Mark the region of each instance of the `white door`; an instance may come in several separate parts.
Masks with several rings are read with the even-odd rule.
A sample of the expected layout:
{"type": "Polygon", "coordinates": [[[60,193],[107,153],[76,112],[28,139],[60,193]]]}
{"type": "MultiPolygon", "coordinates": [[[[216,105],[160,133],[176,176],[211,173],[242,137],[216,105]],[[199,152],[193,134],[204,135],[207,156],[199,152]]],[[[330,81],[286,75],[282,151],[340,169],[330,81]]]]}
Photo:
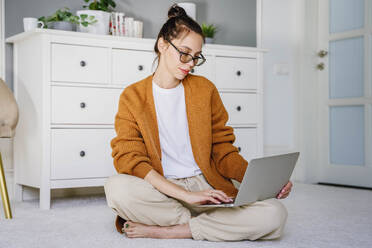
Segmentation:
{"type": "Polygon", "coordinates": [[[367,187],[372,187],[372,122],[371,73],[372,17],[372,0],[319,0],[319,51],[318,65],[320,86],[319,91],[319,98],[320,143],[319,147],[320,161],[320,169],[319,182],[367,187]]]}

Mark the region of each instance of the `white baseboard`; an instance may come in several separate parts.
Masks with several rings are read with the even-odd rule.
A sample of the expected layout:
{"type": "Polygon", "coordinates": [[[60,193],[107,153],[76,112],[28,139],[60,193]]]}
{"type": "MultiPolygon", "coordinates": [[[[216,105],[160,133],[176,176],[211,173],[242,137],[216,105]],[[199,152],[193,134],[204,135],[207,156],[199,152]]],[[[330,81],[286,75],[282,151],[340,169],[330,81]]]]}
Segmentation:
{"type": "MultiPolygon", "coordinates": [[[[104,190],[103,186],[99,186],[95,187],[87,187],[77,188],[57,189],[53,189],[51,193],[52,200],[54,198],[68,197],[75,196],[86,196],[93,195],[104,194],[104,190]]],[[[7,171],[9,172],[5,172],[6,182],[8,192],[9,200],[12,201],[15,199],[14,196],[14,174],[15,173],[7,171]]],[[[39,189],[37,188],[30,187],[24,186],[23,189],[23,200],[34,200],[39,199],[39,189]]]]}

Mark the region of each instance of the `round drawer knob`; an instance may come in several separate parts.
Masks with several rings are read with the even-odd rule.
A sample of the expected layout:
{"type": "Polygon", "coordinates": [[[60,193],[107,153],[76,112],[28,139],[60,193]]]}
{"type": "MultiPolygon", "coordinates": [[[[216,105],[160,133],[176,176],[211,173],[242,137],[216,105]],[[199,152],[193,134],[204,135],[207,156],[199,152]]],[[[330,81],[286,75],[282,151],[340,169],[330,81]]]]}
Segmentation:
{"type": "Polygon", "coordinates": [[[85,152],[83,151],[81,151],[80,154],[81,157],[84,157],[85,156],[85,152]]]}
{"type": "Polygon", "coordinates": [[[239,70],[236,72],[237,76],[240,76],[241,75],[241,71],[239,70]]]}
{"type": "Polygon", "coordinates": [[[241,147],[238,147],[238,151],[240,152],[241,151],[241,147]]]}
{"type": "Polygon", "coordinates": [[[86,106],[87,105],[83,102],[81,102],[80,105],[81,108],[85,108],[86,106]]]}
{"type": "Polygon", "coordinates": [[[237,108],[237,111],[239,111],[241,110],[241,106],[237,106],[236,110],[237,108]]]}
{"type": "Polygon", "coordinates": [[[143,69],[143,65],[139,65],[138,68],[139,71],[142,71],[143,69]]]}
{"type": "Polygon", "coordinates": [[[192,70],[191,68],[191,73],[194,73],[195,71],[194,67],[192,70]]]}
{"type": "Polygon", "coordinates": [[[82,67],[86,66],[86,62],[84,61],[80,61],[80,63],[81,67],[82,67]]]}

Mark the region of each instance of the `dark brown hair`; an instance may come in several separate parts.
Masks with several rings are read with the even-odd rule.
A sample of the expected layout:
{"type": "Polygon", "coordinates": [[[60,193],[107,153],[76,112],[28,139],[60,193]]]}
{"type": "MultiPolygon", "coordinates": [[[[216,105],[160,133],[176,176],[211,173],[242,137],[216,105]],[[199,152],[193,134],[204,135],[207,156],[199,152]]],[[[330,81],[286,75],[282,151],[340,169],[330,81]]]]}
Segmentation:
{"type": "Polygon", "coordinates": [[[158,49],[158,43],[160,37],[167,41],[178,37],[185,32],[188,33],[191,31],[193,31],[198,34],[200,34],[203,40],[203,43],[205,43],[205,37],[199,24],[194,20],[186,14],[186,11],[175,3],[170,8],[168,11],[168,20],[164,24],[161,29],[158,35],[157,39],[155,43],[154,50],[156,52],[157,56],[154,61],[154,62],[158,59],[160,59],[160,53],[158,49]]]}

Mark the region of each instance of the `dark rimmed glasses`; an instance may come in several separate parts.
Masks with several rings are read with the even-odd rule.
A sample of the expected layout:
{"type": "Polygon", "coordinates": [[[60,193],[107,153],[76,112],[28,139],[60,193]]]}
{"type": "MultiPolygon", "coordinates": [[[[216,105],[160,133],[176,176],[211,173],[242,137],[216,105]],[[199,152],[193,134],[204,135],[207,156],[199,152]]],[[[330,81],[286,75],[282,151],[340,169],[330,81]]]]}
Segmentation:
{"type": "Polygon", "coordinates": [[[170,40],[167,40],[178,52],[180,55],[180,61],[183,63],[187,63],[193,60],[195,66],[199,66],[206,62],[206,60],[205,58],[201,53],[200,56],[192,56],[191,54],[180,51],[170,40]]]}

